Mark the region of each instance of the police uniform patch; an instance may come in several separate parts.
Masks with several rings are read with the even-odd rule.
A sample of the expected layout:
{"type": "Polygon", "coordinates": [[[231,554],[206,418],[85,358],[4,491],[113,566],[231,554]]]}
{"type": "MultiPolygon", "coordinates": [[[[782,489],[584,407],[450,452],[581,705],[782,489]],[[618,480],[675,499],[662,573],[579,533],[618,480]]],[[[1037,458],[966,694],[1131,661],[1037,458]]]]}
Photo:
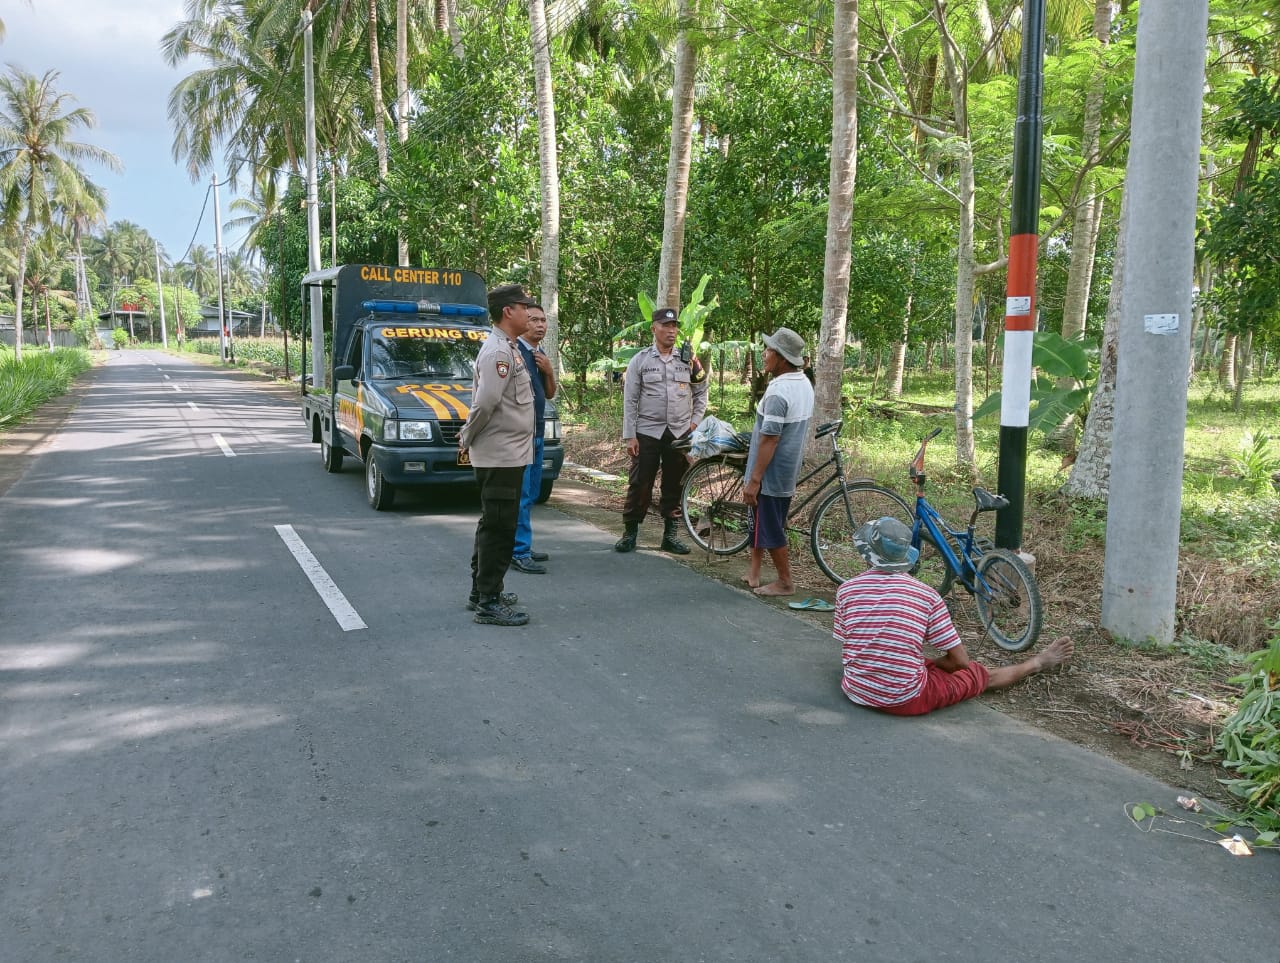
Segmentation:
{"type": "Polygon", "coordinates": [[[506,378],[509,372],[510,367],[508,362],[504,360],[498,360],[496,363],[496,370],[499,377],[506,378]]]}
{"type": "Polygon", "coordinates": [[[691,381],[696,384],[702,382],[706,377],[706,371],[698,358],[694,357],[691,363],[691,381]]]}

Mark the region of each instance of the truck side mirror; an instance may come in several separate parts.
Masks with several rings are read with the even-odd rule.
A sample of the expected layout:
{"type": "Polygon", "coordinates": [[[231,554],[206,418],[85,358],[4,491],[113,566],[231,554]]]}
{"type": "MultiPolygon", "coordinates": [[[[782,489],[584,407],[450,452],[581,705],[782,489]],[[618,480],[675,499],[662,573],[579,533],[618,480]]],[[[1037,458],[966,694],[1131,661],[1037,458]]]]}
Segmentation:
{"type": "Polygon", "coordinates": [[[340,381],[346,381],[353,380],[355,376],[355,370],[353,366],[349,365],[341,365],[333,368],[333,378],[335,382],[340,381]]]}

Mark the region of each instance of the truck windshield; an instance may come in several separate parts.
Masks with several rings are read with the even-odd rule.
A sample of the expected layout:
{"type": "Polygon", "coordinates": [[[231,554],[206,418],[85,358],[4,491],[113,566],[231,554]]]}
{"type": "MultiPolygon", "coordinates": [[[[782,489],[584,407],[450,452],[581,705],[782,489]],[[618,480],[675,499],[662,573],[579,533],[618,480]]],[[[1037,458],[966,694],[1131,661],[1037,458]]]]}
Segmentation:
{"type": "Polygon", "coordinates": [[[472,379],[474,375],[474,360],[483,341],[463,336],[456,339],[445,337],[424,337],[419,334],[420,328],[387,328],[374,331],[369,361],[369,376],[374,380],[383,380],[409,378],[428,378],[436,380],[472,379]],[[396,337],[396,331],[416,332],[412,336],[396,337]]]}

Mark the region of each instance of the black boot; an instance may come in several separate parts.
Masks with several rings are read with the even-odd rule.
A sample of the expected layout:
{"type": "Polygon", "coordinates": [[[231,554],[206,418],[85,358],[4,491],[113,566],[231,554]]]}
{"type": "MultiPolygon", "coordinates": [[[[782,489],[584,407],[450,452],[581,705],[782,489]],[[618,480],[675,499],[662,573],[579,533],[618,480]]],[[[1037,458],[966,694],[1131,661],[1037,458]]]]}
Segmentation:
{"type": "MultiPolygon", "coordinates": [[[[499,600],[504,606],[512,607],[518,603],[518,596],[514,593],[504,591],[499,595],[499,600]]],[[[467,602],[467,610],[475,611],[479,608],[480,595],[478,591],[472,591],[467,602]]]]}
{"type": "Polygon", "coordinates": [[[502,602],[500,594],[490,596],[482,596],[478,599],[476,613],[472,621],[483,624],[491,624],[505,626],[520,626],[528,623],[529,618],[526,613],[513,610],[502,602]]]}
{"type": "Polygon", "coordinates": [[[664,532],[662,541],[660,545],[660,550],[679,555],[686,555],[690,553],[690,547],[676,538],[679,522],[677,518],[669,517],[664,520],[664,532]]]}
{"type": "Polygon", "coordinates": [[[638,527],[638,523],[634,522],[625,522],[625,530],[623,535],[615,544],[615,551],[622,553],[633,552],[636,548],[638,527]]]}

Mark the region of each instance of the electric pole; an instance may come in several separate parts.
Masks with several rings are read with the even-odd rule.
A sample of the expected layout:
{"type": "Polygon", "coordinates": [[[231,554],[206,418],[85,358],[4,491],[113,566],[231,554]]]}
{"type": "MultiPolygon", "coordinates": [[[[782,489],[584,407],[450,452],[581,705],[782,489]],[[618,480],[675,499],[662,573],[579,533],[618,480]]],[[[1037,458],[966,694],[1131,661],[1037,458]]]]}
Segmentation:
{"type": "Polygon", "coordinates": [[[1184,0],[1178,3],[1144,3],[1139,6],[1130,152],[1125,181],[1128,208],[1125,269],[1123,281],[1102,603],[1102,626],[1122,638],[1170,643],[1174,637],[1185,432],[1199,158],[1207,28],[1207,0],[1184,0]]]}
{"type": "MultiPolygon", "coordinates": [[[[320,242],[316,138],[312,4],[308,3],[302,14],[304,45],[304,93],[306,162],[308,171],[307,186],[308,262],[310,273],[320,270],[320,242]]],[[[319,284],[310,287],[310,320],[312,343],[312,383],[315,388],[323,387],[325,383],[323,326],[323,292],[319,284]]]]}
{"type": "Polygon", "coordinates": [[[215,257],[217,272],[218,300],[218,315],[220,346],[220,358],[225,363],[228,359],[228,343],[227,320],[224,304],[222,241],[218,184],[214,173],[212,180],[214,199],[215,244],[215,257]]]}

